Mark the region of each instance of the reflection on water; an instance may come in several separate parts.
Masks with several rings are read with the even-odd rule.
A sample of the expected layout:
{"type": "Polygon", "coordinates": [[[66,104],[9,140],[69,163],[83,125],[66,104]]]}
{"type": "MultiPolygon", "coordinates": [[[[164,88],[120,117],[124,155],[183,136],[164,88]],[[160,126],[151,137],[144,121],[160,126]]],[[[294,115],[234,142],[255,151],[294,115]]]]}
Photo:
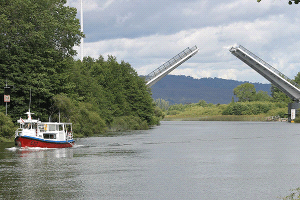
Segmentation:
{"type": "Polygon", "coordinates": [[[6,150],[14,152],[16,152],[16,155],[19,155],[20,157],[37,158],[53,157],[54,158],[73,158],[73,150],[72,148],[68,149],[67,148],[55,149],[42,148],[36,147],[25,148],[13,147],[9,147],[11,148],[6,148],[6,150]]]}
{"type": "Polygon", "coordinates": [[[299,124],[247,122],[162,122],[161,126],[145,131],[134,131],[129,134],[124,133],[119,136],[82,138],[76,140],[76,144],[73,148],[59,149],[26,148],[22,149],[13,147],[13,143],[0,145],[0,199],[244,199],[275,199],[289,194],[289,190],[300,186],[300,144],[299,124]]]}
{"type": "Polygon", "coordinates": [[[39,148],[28,148],[6,147],[0,159],[0,199],[48,199],[54,196],[62,198],[75,198],[73,191],[81,188],[79,183],[72,180],[74,174],[76,174],[76,170],[71,166],[74,148],[53,149],[39,148]]]}

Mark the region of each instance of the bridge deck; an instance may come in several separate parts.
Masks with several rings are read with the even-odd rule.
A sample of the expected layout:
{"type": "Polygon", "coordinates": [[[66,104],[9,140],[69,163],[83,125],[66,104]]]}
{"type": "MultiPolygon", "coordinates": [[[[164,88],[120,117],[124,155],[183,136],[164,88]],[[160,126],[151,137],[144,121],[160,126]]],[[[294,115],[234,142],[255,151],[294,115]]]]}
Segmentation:
{"type": "Polygon", "coordinates": [[[269,81],[291,98],[296,101],[299,102],[300,98],[300,90],[298,84],[293,81],[273,67],[248,50],[244,47],[240,45],[241,46],[235,47],[230,48],[230,52],[249,66],[269,81]]]}
{"type": "Polygon", "coordinates": [[[196,54],[199,50],[196,46],[195,46],[191,48],[187,48],[181,52],[152,72],[146,76],[145,81],[146,79],[146,85],[151,86],[153,85],[164,77],[180,65],[187,60],[196,54]]]}

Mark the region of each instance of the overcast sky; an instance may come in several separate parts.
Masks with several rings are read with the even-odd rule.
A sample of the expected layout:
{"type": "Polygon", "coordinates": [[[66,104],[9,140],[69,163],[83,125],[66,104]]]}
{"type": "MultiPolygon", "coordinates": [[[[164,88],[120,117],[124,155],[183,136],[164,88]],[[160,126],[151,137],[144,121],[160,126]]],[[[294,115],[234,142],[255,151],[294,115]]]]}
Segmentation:
{"type": "MultiPolygon", "coordinates": [[[[289,5],[287,0],[263,0],[259,3],[255,0],[132,0],[83,0],[83,16],[84,32],[86,36],[84,40],[84,56],[97,58],[102,54],[106,60],[108,55],[114,55],[118,61],[125,60],[141,75],[146,75],[186,48],[196,46],[200,49],[198,53],[173,71],[171,74],[191,76],[195,78],[212,77],[245,81],[265,83],[270,83],[251,68],[238,59],[229,52],[229,48],[233,46],[242,45],[267,62],[287,76],[293,79],[300,70],[300,5],[289,5]]],[[[78,12],[78,16],[80,20],[80,0],[68,0],[67,6],[76,7],[78,12]]],[[[80,51],[77,46],[78,54],[76,58],[80,58],[80,51]]]]}

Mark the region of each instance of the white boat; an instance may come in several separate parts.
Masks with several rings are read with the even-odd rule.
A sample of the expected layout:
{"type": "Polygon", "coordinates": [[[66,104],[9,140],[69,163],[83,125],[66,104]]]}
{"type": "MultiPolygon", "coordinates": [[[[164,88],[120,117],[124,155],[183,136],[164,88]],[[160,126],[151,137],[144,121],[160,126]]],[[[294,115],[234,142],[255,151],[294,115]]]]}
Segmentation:
{"type": "Polygon", "coordinates": [[[28,115],[28,119],[24,119],[20,118],[17,122],[20,123],[20,127],[15,131],[15,142],[16,146],[21,147],[30,147],[53,148],[63,148],[72,147],[75,142],[73,139],[72,127],[72,123],[48,122],[42,122],[31,117],[32,114],[30,110],[26,113],[28,115]]]}

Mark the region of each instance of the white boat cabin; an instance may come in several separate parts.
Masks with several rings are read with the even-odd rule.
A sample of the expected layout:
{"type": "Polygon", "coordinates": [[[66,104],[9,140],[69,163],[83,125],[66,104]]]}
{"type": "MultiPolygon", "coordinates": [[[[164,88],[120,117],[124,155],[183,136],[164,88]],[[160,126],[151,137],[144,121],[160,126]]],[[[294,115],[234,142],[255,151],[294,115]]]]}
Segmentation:
{"type": "Polygon", "coordinates": [[[47,122],[43,122],[31,118],[31,114],[35,114],[29,112],[25,113],[28,114],[28,119],[24,119],[20,118],[21,119],[16,122],[20,123],[20,127],[16,131],[16,137],[19,136],[23,136],[32,137],[40,139],[55,141],[66,141],[71,140],[73,139],[72,128],[72,123],[47,122]]]}

